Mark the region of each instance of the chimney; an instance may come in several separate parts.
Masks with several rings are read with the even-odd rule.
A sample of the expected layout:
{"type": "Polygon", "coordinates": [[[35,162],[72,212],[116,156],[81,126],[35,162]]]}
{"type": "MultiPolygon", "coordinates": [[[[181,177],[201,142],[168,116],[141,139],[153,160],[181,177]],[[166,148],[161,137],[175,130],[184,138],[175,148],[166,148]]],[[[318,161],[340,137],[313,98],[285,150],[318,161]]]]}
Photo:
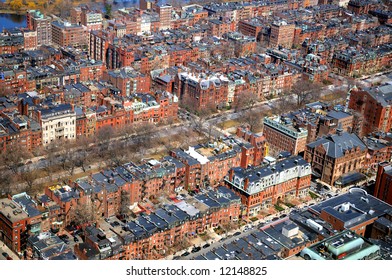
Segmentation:
{"type": "Polygon", "coordinates": [[[245,178],[244,185],[244,190],[247,191],[249,183],[249,178],[247,178],[249,177],[245,178]]]}
{"type": "Polygon", "coordinates": [[[234,173],[234,169],[230,169],[229,174],[229,180],[232,181],[233,181],[234,173]]]}
{"type": "Polygon", "coordinates": [[[340,136],[342,136],[343,132],[342,124],[340,122],[337,129],[336,128],[336,133],[340,136]]]}

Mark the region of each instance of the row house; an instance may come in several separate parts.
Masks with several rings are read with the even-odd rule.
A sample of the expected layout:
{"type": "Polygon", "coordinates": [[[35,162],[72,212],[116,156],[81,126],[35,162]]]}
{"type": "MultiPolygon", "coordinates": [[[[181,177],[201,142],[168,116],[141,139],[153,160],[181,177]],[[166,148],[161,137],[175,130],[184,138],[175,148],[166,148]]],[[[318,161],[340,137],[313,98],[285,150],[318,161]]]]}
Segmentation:
{"type": "Polygon", "coordinates": [[[312,171],[309,163],[299,156],[289,158],[279,161],[274,164],[265,166],[243,168],[241,167],[236,167],[230,170],[225,180],[227,186],[241,196],[241,201],[245,208],[244,215],[251,216],[257,215],[263,209],[267,209],[277,203],[291,197],[299,197],[306,196],[310,183],[311,175],[312,171]]]}
{"type": "Polygon", "coordinates": [[[169,66],[175,66],[184,65],[187,63],[185,62],[196,61],[198,58],[198,48],[196,47],[188,46],[181,44],[177,44],[179,45],[173,45],[169,47],[168,48],[169,62],[169,66]]]}
{"type": "Polygon", "coordinates": [[[262,139],[254,140],[254,145],[239,138],[223,138],[216,142],[201,144],[191,147],[187,150],[177,149],[171,152],[171,156],[181,161],[186,167],[185,187],[189,190],[199,189],[208,186],[216,186],[222,179],[230,169],[236,166],[240,166],[244,167],[253,165],[257,165],[262,162],[265,155],[265,147],[266,143],[262,139]]]}
{"type": "Polygon", "coordinates": [[[220,187],[215,191],[210,191],[205,194],[195,196],[193,199],[189,197],[174,204],[166,204],[152,213],[141,215],[135,219],[127,222],[123,225],[121,230],[106,223],[102,222],[99,229],[91,227],[86,228],[86,241],[76,246],[75,251],[76,255],[81,259],[159,259],[166,255],[171,247],[179,245],[186,238],[191,238],[196,235],[216,226],[238,220],[240,205],[239,197],[225,187],[220,187]]]}
{"type": "Polygon", "coordinates": [[[72,140],[76,139],[76,114],[74,108],[71,104],[62,104],[58,105],[38,108],[33,111],[32,117],[35,121],[39,123],[41,127],[42,137],[42,144],[45,146],[56,140],[64,139],[72,140]]]}
{"type": "Polygon", "coordinates": [[[27,241],[26,251],[25,255],[27,260],[76,260],[77,258],[73,253],[71,247],[65,244],[63,240],[53,233],[51,232],[42,232],[41,234],[35,235],[30,236],[27,241]]]}
{"type": "Polygon", "coordinates": [[[26,71],[22,69],[13,70],[5,69],[1,69],[0,72],[0,87],[4,90],[7,95],[10,94],[15,94],[19,93],[24,92],[27,90],[28,86],[28,75],[26,71]]]}
{"type": "Polygon", "coordinates": [[[371,171],[377,172],[378,167],[379,163],[386,162],[390,162],[392,157],[392,144],[389,139],[381,134],[377,135],[373,136],[363,137],[363,141],[367,147],[367,154],[365,158],[363,169],[368,172],[371,171]]]}
{"type": "Polygon", "coordinates": [[[58,185],[51,186],[45,187],[44,194],[46,196],[44,199],[45,202],[49,200],[57,204],[60,209],[56,209],[56,214],[58,218],[54,222],[59,226],[56,228],[63,228],[71,223],[75,214],[76,204],[77,206],[77,200],[80,196],[79,192],[67,185],[62,186],[58,185]]]}
{"type": "Polygon", "coordinates": [[[124,68],[113,70],[106,70],[103,74],[103,80],[108,82],[118,89],[119,89],[122,96],[129,96],[132,94],[139,92],[150,92],[151,82],[150,76],[135,71],[129,67],[124,67],[124,68]]]}
{"type": "Polygon", "coordinates": [[[67,103],[72,104],[75,106],[84,107],[84,108],[88,107],[97,106],[102,94],[103,95],[106,94],[107,89],[102,87],[100,84],[92,82],[82,82],[68,85],[58,88],[48,87],[47,91],[52,94],[56,92],[61,96],[61,103],[67,103]]]}
{"type": "Polygon", "coordinates": [[[227,98],[228,84],[224,82],[224,78],[216,75],[208,78],[206,74],[201,74],[197,76],[191,74],[193,73],[182,72],[176,76],[176,80],[177,94],[180,98],[185,100],[189,99],[189,103],[197,110],[203,109],[209,106],[213,106],[219,108],[226,106],[227,102],[227,98]]]}
{"type": "Polygon", "coordinates": [[[97,119],[96,112],[93,110],[89,108],[83,107],[75,107],[76,119],[76,139],[79,139],[85,137],[89,138],[94,136],[96,132],[97,124],[97,119]]]}
{"type": "Polygon", "coordinates": [[[127,99],[119,98],[115,99],[108,97],[101,97],[97,98],[97,102],[103,105],[88,108],[85,106],[79,107],[75,109],[76,115],[76,136],[81,137],[83,136],[88,137],[93,135],[102,128],[109,126],[115,129],[120,129],[135,123],[147,122],[154,123],[164,122],[176,119],[178,110],[178,98],[172,94],[167,92],[161,92],[157,91],[154,95],[139,93],[131,94],[127,99]]]}
{"type": "Polygon", "coordinates": [[[23,34],[18,32],[17,34],[11,33],[13,34],[7,33],[0,33],[0,55],[7,54],[12,54],[20,51],[24,49],[24,39],[23,34]]]}
{"type": "Polygon", "coordinates": [[[4,112],[0,113],[0,153],[4,152],[8,149],[12,149],[14,147],[26,149],[28,151],[32,151],[41,145],[42,134],[40,125],[37,122],[26,116],[19,114],[19,112],[15,110],[16,111],[4,112]]]}
{"type": "Polygon", "coordinates": [[[229,43],[234,45],[234,56],[236,57],[240,57],[247,56],[256,52],[256,39],[251,37],[242,35],[241,33],[235,32],[231,32],[227,34],[226,35],[229,42],[229,43]]]}
{"type": "Polygon", "coordinates": [[[83,61],[80,61],[79,65],[80,69],[80,81],[83,82],[94,81],[98,81],[102,79],[104,71],[106,71],[106,68],[102,61],[96,60],[87,60],[83,61]]]}
{"type": "MultiPolygon", "coordinates": [[[[243,139],[248,142],[254,147],[258,150],[257,151],[254,155],[256,156],[253,160],[253,164],[251,165],[257,166],[262,164],[263,160],[268,154],[269,150],[269,146],[264,135],[260,133],[258,134],[251,132],[249,127],[237,127],[236,136],[243,139]]],[[[241,166],[247,166],[250,164],[247,162],[241,164],[241,166]]]]}
{"type": "Polygon", "coordinates": [[[349,48],[343,51],[339,51],[334,54],[332,62],[332,69],[337,73],[353,77],[356,77],[364,74],[381,70],[390,67],[392,55],[391,45],[389,44],[379,46],[376,50],[374,50],[359,48],[360,49],[349,48]]]}

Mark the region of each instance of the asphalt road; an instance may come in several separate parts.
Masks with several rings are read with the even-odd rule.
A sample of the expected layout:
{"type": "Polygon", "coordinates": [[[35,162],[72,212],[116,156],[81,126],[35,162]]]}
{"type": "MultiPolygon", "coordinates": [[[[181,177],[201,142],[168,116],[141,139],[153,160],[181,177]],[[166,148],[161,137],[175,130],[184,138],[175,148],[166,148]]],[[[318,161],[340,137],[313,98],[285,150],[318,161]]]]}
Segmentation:
{"type": "MultiPolygon", "coordinates": [[[[195,253],[190,253],[190,255],[183,257],[178,258],[181,260],[190,260],[195,258],[212,250],[221,246],[225,244],[228,244],[238,239],[249,235],[259,230],[259,226],[257,226],[249,230],[243,231],[239,229],[235,232],[241,232],[240,234],[235,236],[233,235],[229,237],[220,239],[219,241],[216,241],[206,248],[203,248],[199,251],[195,253]]],[[[190,248],[189,251],[191,250],[190,248]]]]}

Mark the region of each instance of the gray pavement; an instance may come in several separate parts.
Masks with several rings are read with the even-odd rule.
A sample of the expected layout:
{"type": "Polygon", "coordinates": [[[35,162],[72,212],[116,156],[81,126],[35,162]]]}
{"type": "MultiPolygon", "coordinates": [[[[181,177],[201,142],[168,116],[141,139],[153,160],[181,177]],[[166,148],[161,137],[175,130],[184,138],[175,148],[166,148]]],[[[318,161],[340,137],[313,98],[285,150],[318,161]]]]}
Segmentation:
{"type": "Polygon", "coordinates": [[[12,251],[1,241],[0,242],[0,260],[7,260],[7,259],[3,254],[3,253],[7,253],[13,260],[19,260],[19,257],[12,251]]]}

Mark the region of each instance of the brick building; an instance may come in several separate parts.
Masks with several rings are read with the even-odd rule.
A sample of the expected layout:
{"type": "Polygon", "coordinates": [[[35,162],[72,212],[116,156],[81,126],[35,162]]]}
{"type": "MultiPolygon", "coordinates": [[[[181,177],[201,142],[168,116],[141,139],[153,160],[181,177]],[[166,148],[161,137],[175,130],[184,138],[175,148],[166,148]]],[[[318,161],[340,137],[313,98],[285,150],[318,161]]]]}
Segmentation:
{"type": "Polygon", "coordinates": [[[379,162],[378,167],[376,181],[374,193],[373,195],[379,199],[389,204],[392,204],[392,166],[390,162],[379,162]]]}
{"type": "Polygon", "coordinates": [[[271,23],[268,46],[272,47],[276,47],[280,46],[288,48],[291,48],[293,44],[295,24],[289,23],[285,21],[277,21],[272,24],[271,23]]]}
{"type": "Polygon", "coordinates": [[[24,248],[27,238],[27,230],[28,222],[29,218],[26,212],[22,210],[22,208],[10,199],[6,198],[4,199],[0,199],[0,239],[11,249],[16,252],[21,252],[24,248]]]}
{"type": "MultiPolygon", "coordinates": [[[[253,161],[253,165],[256,166],[260,165],[263,161],[264,157],[268,156],[269,149],[269,145],[264,135],[260,133],[258,134],[252,133],[249,129],[249,127],[238,127],[237,129],[236,136],[243,139],[251,144],[257,151],[258,152],[254,153],[255,158],[251,161],[253,161]]],[[[248,166],[248,162],[244,162],[246,163],[241,164],[241,166],[248,166]]]]}
{"type": "Polygon", "coordinates": [[[40,125],[35,121],[27,116],[21,115],[16,111],[9,112],[4,112],[0,113],[0,153],[4,152],[8,149],[13,147],[24,148],[28,151],[32,151],[38,147],[42,145],[41,140],[42,136],[41,129],[40,125]]]}
{"type": "Polygon", "coordinates": [[[69,46],[75,46],[82,47],[88,45],[88,35],[86,27],[84,26],[72,24],[67,22],[54,21],[51,23],[52,29],[52,40],[53,44],[64,47],[69,46]]]}
{"type": "Polygon", "coordinates": [[[240,21],[239,20],[238,27],[238,31],[247,36],[249,36],[253,37],[258,41],[262,40],[261,39],[261,33],[266,24],[260,19],[256,18],[251,18],[253,19],[248,19],[240,21]]]}
{"type": "Polygon", "coordinates": [[[42,14],[40,11],[33,10],[29,10],[26,15],[27,27],[29,29],[37,32],[37,46],[46,45],[51,45],[52,43],[52,35],[51,18],[42,14]]]}
{"type": "Polygon", "coordinates": [[[191,197],[187,196],[182,200],[174,204],[167,204],[163,205],[153,213],[141,215],[123,225],[123,230],[119,227],[113,227],[105,222],[100,222],[100,229],[90,227],[86,228],[86,241],[75,246],[75,254],[81,259],[159,259],[163,257],[171,247],[177,246],[186,239],[191,239],[196,236],[196,233],[202,233],[211,228],[237,221],[240,213],[240,201],[239,197],[225,187],[220,187],[213,191],[191,197]]]}
{"type": "Polygon", "coordinates": [[[270,146],[270,150],[273,150],[278,153],[282,151],[289,151],[292,155],[296,155],[305,151],[305,147],[307,142],[308,132],[307,130],[301,127],[295,127],[291,121],[287,121],[278,116],[279,117],[265,117],[263,122],[264,124],[263,133],[268,142],[270,146]]]}
{"type": "Polygon", "coordinates": [[[277,203],[291,197],[305,196],[310,185],[311,173],[311,165],[299,156],[295,156],[275,163],[275,164],[268,166],[250,167],[246,168],[236,167],[230,170],[227,180],[225,179],[226,185],[232,189],[241,196],[241,201],[246,209],[244,214],[250,216],[257,215],[263,209],[267,209],[277,203]]]}
{"type": "Polygon", "coordinates": [[[367,151],[366,146],[357,135],[348,133],[338,129],[338,134],[325,136],[307,145],[306,144],[305,159],[311,163],[313,171],[317,177],[327,184],[334,185],[336,181],[345,175],[359,171],[362,169],[367,151]]]}
{"type": "Polygon", "coordinates": [[[204,74],[194,75],[192,73],[182,72],[176,78],[177,95],[182,99],[189,101],[188,103],[193,105],[196,110],[207,109],[210,105],[216,108],[221,108],[227,105],[228,82],[226,84],[224,77],[214,76],[208,77],[204,74]]]}
{"type": "Polygon", "coordinates": [[[108,70],[104,72],[103,76],[103,80],[107,81],[115,87],[119,89],[122,96],[129,96],[135,93],[146,93],[150,92],[151,80],[150,76],[145,75],[135,71],[132,68],[126,67],[114,70],[108,70]]]}
{"type": "Polygon", "coordinates": [[[376,88],[372,88],[368,90],[363,90],[356,88],[351,89],[349,96],[349,100],[348,107],[353,110],[359,113],[363,116],[363,122],[362,129],[360,133],[361,136],[367,135],[373,132],[389,132],[392,126],[391,107],[389,96],[392,96],[392,87],[389,85],[385,85],[376,88]]]}
{"type": "Polygon", "coordinates": [[[0,35],[0,53],[1,55],[8,54],[12,54],[20,51],[23,50],[24,46],[24,38],[22,33],[18,34],[2,33],[0,35]]]}
{"type": "Polygon", "coordinates": [[[350,229],[360,236],[369,237],[371,233],[374,222],[383,217],[389,218],[387,213],[391,211],[391,206],[388,204],[382,201],[360,189],[353,189],[346,193],[336,197],[327,200],[309,208],[309,211],[318,218],[330,224],[334,230],[343,231],[341,230],[350,229]]]}
{"type": "Polygon", "coordinates": [[[31,234],[36,234],[40,232],[41,228],[41,222],[42,214],[37,208],[35,202],[25,193],[20,193],[22,194],[15,195],[11,198],[0,199],[0,239],[13,251],[20,254],[26,247],[27,238],[31,234]]]}

